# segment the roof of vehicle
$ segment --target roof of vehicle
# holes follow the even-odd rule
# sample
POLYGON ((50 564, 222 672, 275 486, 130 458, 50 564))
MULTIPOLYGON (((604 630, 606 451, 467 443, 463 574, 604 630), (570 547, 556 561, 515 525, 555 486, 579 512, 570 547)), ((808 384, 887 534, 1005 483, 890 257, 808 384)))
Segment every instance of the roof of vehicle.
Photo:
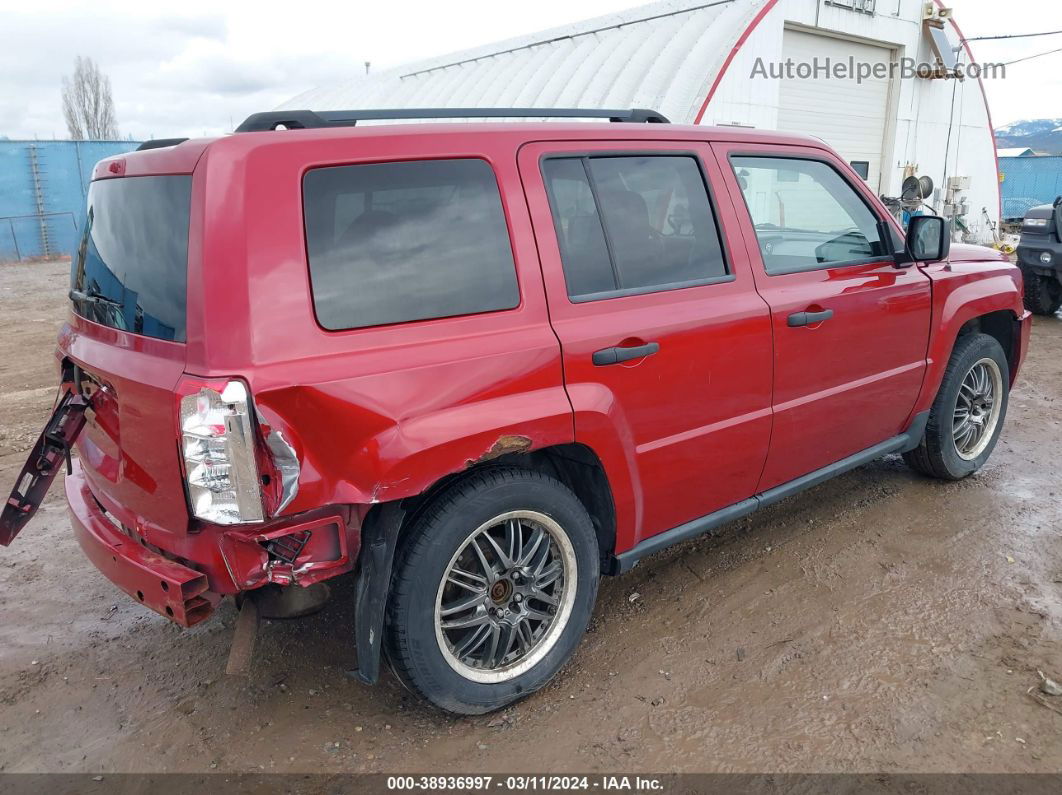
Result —
POLYGON ((240 133, 217 138, 191 139, 169 147, 156 148, 114 156, 100 161, 94 169, 93 180, 117 177, 192 173, 200 158, 208 148, 236 156, 260 147, 286 143, 356 139, 369 143, 377 139, 408 139, 413 150, 419 138, 449 136, 492 136, 508 139, 515 148, 529 142, 554 140, 677 141, 709 141, 812 146, 826 148, 822 141, 814 137, 745 128, 679 125, 584 122, 518 122, 469 122, 368 124, 357 126, 283 130, 240 133))

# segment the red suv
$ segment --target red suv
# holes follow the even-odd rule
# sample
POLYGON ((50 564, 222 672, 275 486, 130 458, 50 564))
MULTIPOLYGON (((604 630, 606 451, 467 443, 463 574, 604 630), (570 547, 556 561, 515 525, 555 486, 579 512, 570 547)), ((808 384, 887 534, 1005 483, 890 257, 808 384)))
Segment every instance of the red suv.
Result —
POLYGON ((63 466, 74 532, 91 561, 124 592, 184 627, 204 620, 223 596, 302 587, 354 572, 358 676, 376 682, 382 651, 405 683, 446 711, 481 714, 542 688, 570 658, 590 619, 600 574, 621 574, 649 554, 703 533, 885 454, 899 453, 921 473, 955 481, 980 469, 995 446, 1031 330, 1019 270, 991 249, 952 245, 943 218, 915 217, 906 235, 854 170, 818 140, 776 133, 670 125, 651 111, 480 110, 257 113, 228 138, 157 143, 97 164, 71 286, 72 313, 59 338, 61 386, 55 410, 3 513, 0 542, 11 543, 63 466), (612 123, 534 122, 359 125, 359 120, 404 117, 553 116, 609 118, 612 123))

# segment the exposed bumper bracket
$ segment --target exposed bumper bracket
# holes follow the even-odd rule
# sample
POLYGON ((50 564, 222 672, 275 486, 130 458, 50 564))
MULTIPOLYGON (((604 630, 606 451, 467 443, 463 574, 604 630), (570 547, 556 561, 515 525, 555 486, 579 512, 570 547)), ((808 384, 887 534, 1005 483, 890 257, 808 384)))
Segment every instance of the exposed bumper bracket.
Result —
POLYGON ((85 412, 90 403, 84 396, 70 391, 64 391, 43 431, 34 446, 0 515, 0 545, 8 546, 33 516, 44 499, 63 462, 66 464, 68 473, 72 472, 71 446, 85 424, 85 412))

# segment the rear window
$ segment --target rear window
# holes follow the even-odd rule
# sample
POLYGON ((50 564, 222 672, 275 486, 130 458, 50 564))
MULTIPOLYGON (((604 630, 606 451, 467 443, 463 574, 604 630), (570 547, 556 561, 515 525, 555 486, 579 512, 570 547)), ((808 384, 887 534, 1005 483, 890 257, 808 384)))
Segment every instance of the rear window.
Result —
POLYGON ((119 178, 94 181, 89 189, 87 213, 79 247, 72 262, 71 297, 76 312, 97 323, 151 337, 184 342, 186 333, 187 259, 191 187, 191 175, 119 178))
POLYGON ((329 330, 339 330, 512 309, 520 303, 514 261, 496 179, 488 163, 474 158, 342 166, 311 170, 304 178, 304 207, 308 255, 315 309, 319 323, 329 330))

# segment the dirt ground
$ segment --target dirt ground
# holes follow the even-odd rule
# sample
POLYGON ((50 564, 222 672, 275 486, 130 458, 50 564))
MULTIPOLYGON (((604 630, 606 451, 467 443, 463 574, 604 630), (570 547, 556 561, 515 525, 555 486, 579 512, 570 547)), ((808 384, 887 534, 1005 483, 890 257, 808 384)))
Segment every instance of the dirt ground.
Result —
MULTIPOLYGON (((72 772, 358 772, 1015 771, 1062 772, 1062 715, 1030 697, 1039 670, 1062 677, 1062 319, 1037 319, 1029 361, 1012 399, 1006 431, 987 469, 960 485, 917 478, 897 457, 888 457, 733 525, 719 538, 691 542, 644 562, 629 575, 604 582, 590 632, 570 665, 550 687, 499 715, 457 719, 422 706, 388 674, 375 689, 360 685, 344 673, 353 666, 352 588, 342 581, 326 610, 305 621, 264 623, 249 678, 227 678, 223 672, 236 613, 229 602, 206 624, 186 632, 123 596, 85 560, 70 533, 59 486, 13 546, 0 553, 0 770, 72 772)), ((64 311, 67 265, 54 263, 0 267, 0 486, 6 493, 49 411, 55 383, 54 337, 64 311)))

